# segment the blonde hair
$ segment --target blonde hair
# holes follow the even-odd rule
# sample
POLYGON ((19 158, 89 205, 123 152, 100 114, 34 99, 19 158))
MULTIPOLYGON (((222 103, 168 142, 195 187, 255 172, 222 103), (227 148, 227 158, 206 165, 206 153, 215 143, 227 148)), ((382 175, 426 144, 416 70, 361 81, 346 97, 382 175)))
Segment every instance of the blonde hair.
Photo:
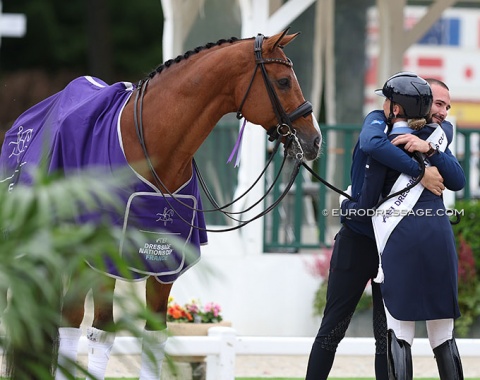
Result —
MULTIPOLYGON (((413 118, 407 120, 408 126, 413 130, 417 131, 423 128, 427 123, 426 118, 413 118)), ((399 107, 400 107, 402 113, 406 112, 405 111, 403 106, 398 103, 393 103, 395 104, 399 107)))
POLYGON ((409 119, 408 122, 408 126, 412 129, 416 131, 417 131, 423 128, 427 123, 425 118, 417 118, 413 119, 409 119))

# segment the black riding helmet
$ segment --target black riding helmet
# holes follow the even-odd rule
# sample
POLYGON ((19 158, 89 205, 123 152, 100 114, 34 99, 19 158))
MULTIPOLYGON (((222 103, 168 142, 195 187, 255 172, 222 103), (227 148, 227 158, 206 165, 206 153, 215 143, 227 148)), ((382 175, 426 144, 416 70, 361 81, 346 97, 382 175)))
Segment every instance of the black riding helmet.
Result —
POLYGON ((401 72, 394 75, 387 80, 382 89, 375 90, 375 94, 384 96, 393 102, 402 106, 406 117, 409 118, 423 118, 427 116, 430 111, 433 100, 432 92, 429 84, 425 80, 414 73, 410 72, 401 72))

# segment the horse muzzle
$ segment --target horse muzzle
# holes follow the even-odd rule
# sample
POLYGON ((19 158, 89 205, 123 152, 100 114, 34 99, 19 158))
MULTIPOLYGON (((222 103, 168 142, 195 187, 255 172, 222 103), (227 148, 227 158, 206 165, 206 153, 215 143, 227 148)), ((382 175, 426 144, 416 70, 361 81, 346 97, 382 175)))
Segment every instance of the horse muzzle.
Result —
POLYGON ((285 145, 286 143, 287 154, 291 157, 300 160, 315 160, 319 155, 322 142, 322 137, 319 125, 315 117, 312 112, 312 106, 310 102, 306 101, 287 116, 287 121, 270 128, 267 132, 269 136, 269 141, 274 141, 280 138, 285 145), (308 131, 309 123, 305 123, 305 119, 311 114, 313 125, 313 130, 308 131), (298 126, 293 126, 295 121, 298 126))

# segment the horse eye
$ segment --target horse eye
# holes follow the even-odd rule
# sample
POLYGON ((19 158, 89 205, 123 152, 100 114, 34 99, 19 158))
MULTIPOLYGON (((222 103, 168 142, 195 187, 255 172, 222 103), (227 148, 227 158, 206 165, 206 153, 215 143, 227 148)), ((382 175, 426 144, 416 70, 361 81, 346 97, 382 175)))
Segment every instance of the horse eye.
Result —
POLYGON ((282 78, 277 81, 279 88, 282 89, 290 88, 291 87, 291 83, 289 78, 282 78))

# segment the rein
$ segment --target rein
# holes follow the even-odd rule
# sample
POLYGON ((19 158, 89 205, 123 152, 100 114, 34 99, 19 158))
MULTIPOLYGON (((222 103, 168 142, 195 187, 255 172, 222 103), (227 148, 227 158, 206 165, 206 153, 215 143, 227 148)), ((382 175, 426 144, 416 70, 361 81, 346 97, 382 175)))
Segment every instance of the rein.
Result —
POLYGON ((265 173, 268 167, 269 167, 273 160, 280 144, 280 140, 277 140, 269 159, 265 167, 257 178, 253 183, 244 193, 240 195, 229 203, 220 207, 209 190, 203 177, 200 172, 195 160, 193 162, 194 167, 197 172, 199 182, 205 194, 211 203, 215 208, 210 210, 202 210, 203 212, 220 211, 226 216, 235 221, 240 221, 230 216, 232 215, 241 214, 250 210, 261 202, 270 193, 274 186, 281 173, 286 160, 286 156, 285 155, 279 170, 273 183, 266 192, 265 195, 252 205, 246 209, 238 212, 234 212, 222 211, 226 208, 231 206, 235 203, 240 200, 250 192, 256 185, 265 173))
POLYGON ((243 118, 241 111, 252 86, 258 68, 260 65, 262 75, 278 124, 267 132, 270 141, 277 140, 274 151, 262 172, 254 183, 240 196, 225 206, 219 207, 208 189, 194 159, 193 164, 199 181, 207 197, 215 208, 210 210, 202 210, 193 208, 180 200, 171 193, 156 173, 147 151, 143 131, 142 113, 144 96, 149 79, 144 80, 139 82, 134 102, 134 121, 136 133, 143 151, 149 168, 160 192, 178 217, 184 222, 191 227, 209 232, 225 232, 238 229, 255 220, 265 215, 276 207, 288 193, 294 182, 304 156, 303 151, 291 122, 301 117, 305 117, 312 112, 312 106, 310 102, 306 101, 289 114, 286 113, 269 79, 265 67, 265 63, 278 63, 293 67, 291 60, 275 59, 263 59, 262 54, 263 35, 258 34, 255 39, 254 48, 256 64, 251 80, 237 112, 237 118, 243 118), (285 147, 288 148, 294 141, 300 151, 294 155, 295 162, 289 182, 277 200, 257 215, 248 220, 240 220, 231 216, 235 214, 241 214, 252 209, 267 197, 280 177, 281 172, 287 157, 287 150, 285 149, 285 156, 280 169, 268 191, 260 199, 243 211, 239 212, 228 212, 224 210, 245 196, 255 186, 266 171, 272 161, 280 143, 281 138, 286 138, 285 147), (202 212, 220 211, 229 218, 241 223, 236 226, 224 229, 207 229, 192 225, 189 221, 185 220, 175 209, 165 195, 162 188, 177 202, 195 211, 202 212))
MULTIPOLYGON (((420 182, 423 177, 425 173, 425 163, 422 156, 419 152, 414 152, 413 155, 414 159, 420 164, 421 168, 421 172, 419 176, 409 185, 402 189, 394 193, 390 194, 386 197, 380 200, 373 208, 374 210, 379 208, 378 207, 382 204, 388 200, 399 195, 404 193, 408 191, 414 187, 420 182)), ((351 201, 356 201, 353 197, 329 183, 321 177, 315 172, 304 162, 302 162, 302 166, 308 171, 317 179, 326 186, 345 197, 351 201)), ((454 225, 459 223, 461 219, 459 212, 456 209, 454 213, 455 220, 450 220, 450 224, 454 225)))
MULTIPOLYGON (((416 186, 420 182, 423 177, 425 173, 425 164, 421 155, 417 151, 413 155, 414 157, 419 163, 421 167, 421 172, 419 176, 410 184, 404 188, 394 193, 390 194, 386 197, 380 200, 372 209, 376 209, 382 204, 386 201, 403 193, 411 189, 416 186)), ((322 178, 314 171, 303 161, 302 166, 314 176, 318 180, 326 186, 341 195, 352 201, 356 200, 350 195, 339 189, 322 178)))
POLYGON ((312 169, 304 162, 303 161, 302 166, 309 172, 318 180, 326 186, 331 189, 347 198, 351 201, 352 201, 356 200, 351 196, 333 185, 328 182, 321 177, 312 169))

